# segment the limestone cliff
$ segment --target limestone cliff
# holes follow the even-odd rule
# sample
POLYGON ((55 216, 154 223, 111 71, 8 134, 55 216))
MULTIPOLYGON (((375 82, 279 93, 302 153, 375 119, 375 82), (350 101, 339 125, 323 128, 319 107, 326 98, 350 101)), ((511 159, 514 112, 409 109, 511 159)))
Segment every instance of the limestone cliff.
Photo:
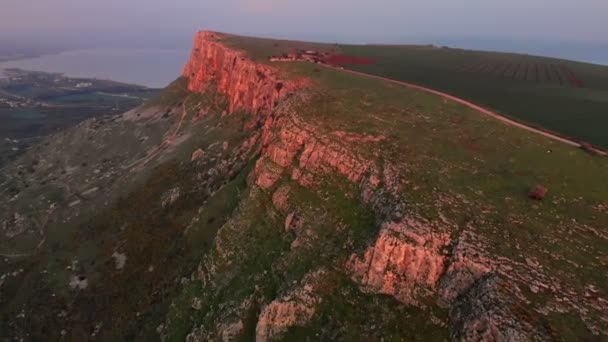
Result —
POLYGON ((221 38, 215 32, 201 31, 195 36, 192 54, 183 71, 183 76, 188 77, 188 89, 193 92, 203 92, 213 85, 217 87, 217 91, 226 96, 229 104, 229 112, 244 110, 254 114, 270 110, 275 107, 279 99, 298 89, 303 85, 303 81, 294 80, 284 81, 271 67, 256 63, 245 56, 243 52, 231 48, 221 42, 221 38))

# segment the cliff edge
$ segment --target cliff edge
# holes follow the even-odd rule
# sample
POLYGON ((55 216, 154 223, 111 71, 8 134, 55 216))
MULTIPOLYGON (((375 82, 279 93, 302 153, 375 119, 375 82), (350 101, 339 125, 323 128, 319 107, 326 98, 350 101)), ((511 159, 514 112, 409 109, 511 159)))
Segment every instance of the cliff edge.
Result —
POLYGON ((222 43, 221 34, 209 31, 202 31, 197 33, 194 39, 194 45, 190 59, 184 68, 183 75, 188 78, 188 90, 201 93, 213 86, 228 99, 230 112, 241 110, 254 114, 271 111, 281 98, 301 88, 305 80, 283 80, 273 68, 254 62, 245 56, 244 52, 229 47, 222 43))

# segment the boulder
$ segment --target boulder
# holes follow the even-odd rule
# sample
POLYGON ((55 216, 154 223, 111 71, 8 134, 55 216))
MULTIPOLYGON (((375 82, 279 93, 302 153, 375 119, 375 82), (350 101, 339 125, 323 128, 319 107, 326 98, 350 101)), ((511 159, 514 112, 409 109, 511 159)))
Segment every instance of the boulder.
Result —
POLYGON ((528 195, 529 198, 535 200, 542 200, 546 196, 547 190, 547 189, 542 186, 537 185, 531 189, 528 195))
POLYGON ((196 161, 200 159, 204 156, 204 152, 203 150, 199 148, 193 152, 191 157, 191 161, 196 161))

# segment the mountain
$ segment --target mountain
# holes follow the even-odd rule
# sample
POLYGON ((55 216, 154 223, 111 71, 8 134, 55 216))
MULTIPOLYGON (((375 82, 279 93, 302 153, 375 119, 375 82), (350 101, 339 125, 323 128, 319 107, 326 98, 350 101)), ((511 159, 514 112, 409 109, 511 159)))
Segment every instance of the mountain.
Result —
POLYGON ((521 127, 439 94, 343 69, 332 62, 368 63, 369 57, 344 55, 345 48, 334 45, 260 39, 200 31, 182 76, 153 100, 122 115, 88 121, 49 138, 2 169, 0 181, 0 253, 0 336, 28 340, 164 340, 168 341, 297 340, 601 340, 607 338, 608 184, 604 181, 608 165, 600 150, 521 127), (286 62, 270 62, 270 55, 286 62))

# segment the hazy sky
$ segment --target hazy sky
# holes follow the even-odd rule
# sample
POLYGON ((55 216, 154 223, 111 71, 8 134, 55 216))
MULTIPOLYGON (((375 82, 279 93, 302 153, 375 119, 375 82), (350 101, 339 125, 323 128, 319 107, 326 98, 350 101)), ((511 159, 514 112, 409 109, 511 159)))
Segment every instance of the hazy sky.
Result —
POLYGON ((196 29, 205 28, 237 33, 261 34, 297 38, 325 37, 355 41, 359 39, 363 41, 413 37, 493 37, 534 40, 555 40, 608 42, 608 0, 376 0, 119 0, 2 0, 0 6, 0 35, 25 34, 65 35, 83 40, 95 38, 99 34, 117 39, 142 35, 191 36, 196 29))

